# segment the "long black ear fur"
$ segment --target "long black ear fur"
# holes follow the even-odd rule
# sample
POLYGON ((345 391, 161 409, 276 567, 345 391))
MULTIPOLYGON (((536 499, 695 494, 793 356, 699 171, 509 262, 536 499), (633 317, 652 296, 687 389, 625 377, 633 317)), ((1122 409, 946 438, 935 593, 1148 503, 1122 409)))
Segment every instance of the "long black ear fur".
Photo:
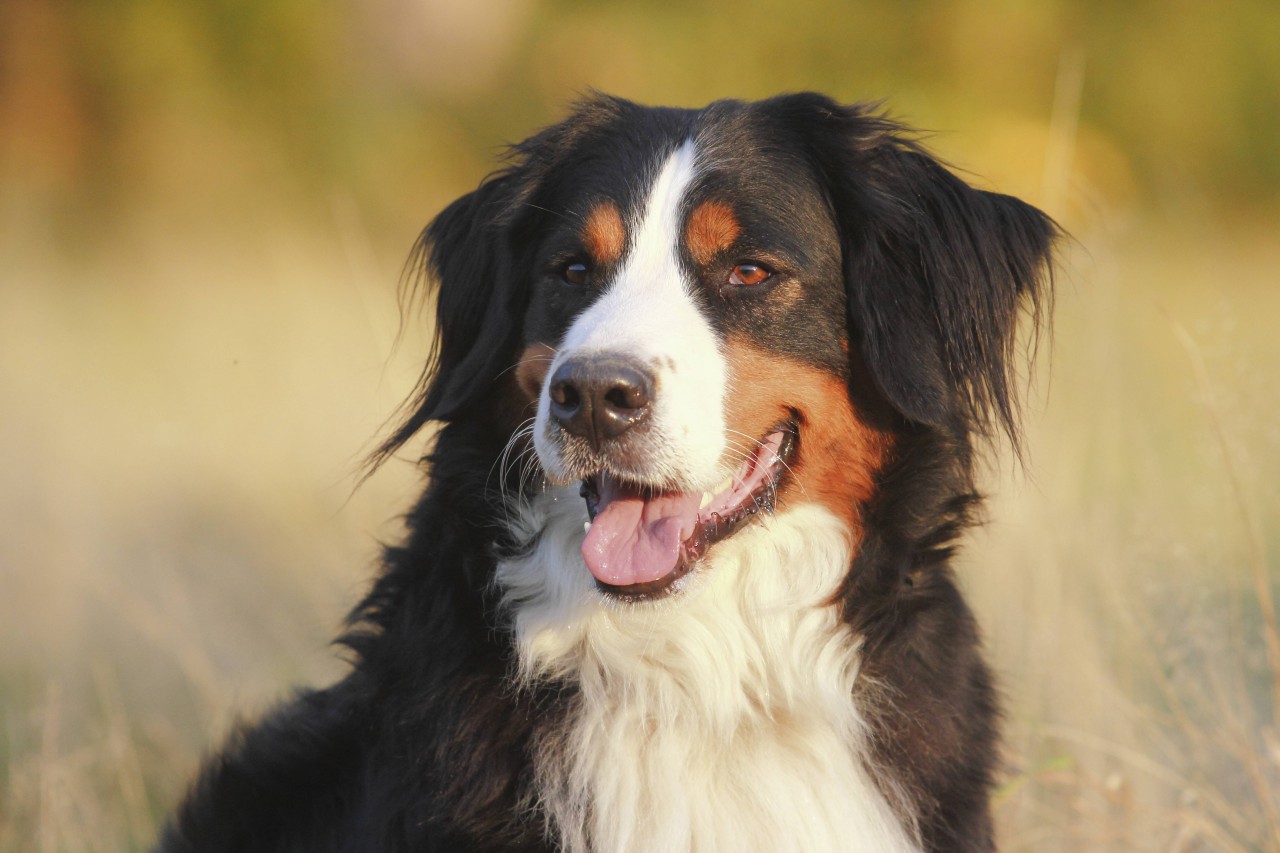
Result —
POLYGON ((519 273, 512 256, 512 228, 519 202, 527 190, 528 181, 522 164, 489 177, 479 188, 448 205, 422 232, 406 266, 406 284, 413 287, 425 285, 436 298, 434 343, 405 420, 372 456, 372 465, 380 464, 432 419, 450 420, 472 406, 502 370, 502 363, 516 344, 519 312, 512 303, 518 295, 517 277, 519 273))
POLYGON ((1050 299, 1052 245, 1059 232, 1053 221, 1039 210, 1012 197, 974 189, 947 170, 897 124, 862 106, 844 107, 820 96, 796 96, 816 127, 816 154, 826 172, 844 241, 846 283, 852 334, 880 391, 904 418, 961 436, 1001 428, 1018 448, 1017 405, 1013 376, 1016 319, 1021 305, 1027 305, 1036 324, 1050 299))
POLYGON ((534 241, 525 238, 539 208, 530 201, 567 150, 618 113, 636 105, 593 92, 575 104, 570 118, 510 147, 510 166, 489 176, 479 188, 448 205, 422 232, 406 266, 405 280, 410 287, 424 285, 436 295, 435 340, 415 393, 406 403, 407 417, 368 459, 369 471, 376 468, 432 420, 447 422, 462 418, 490 393, 502 372, 510 366, 518 341, 531 260, 525 254, 534 241))

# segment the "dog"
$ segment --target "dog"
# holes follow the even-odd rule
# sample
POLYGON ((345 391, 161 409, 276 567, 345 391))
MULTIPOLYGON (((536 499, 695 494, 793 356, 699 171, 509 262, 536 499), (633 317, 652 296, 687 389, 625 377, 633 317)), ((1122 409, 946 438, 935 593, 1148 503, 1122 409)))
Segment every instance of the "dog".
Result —
POLYGON ((341 641, 354 659, 350 673, 330 687, 302 692, 255 725, 240 730, 204 767, 159 843, 161 851, 784 851, 985 851, 995 848, 990 803, 998 756, 998 702, 976 627, 948 566, 955 542, 981 508, 973 477, 977 453, 1002 435, 1019 447, 1015 328, 1021 314, 1037 325, 1050 302, 1055 223, 1019 199, 973 188, 932 157, 915 134, 868 105, 845 106, 817 94, 790 94, 758 102, 718 101, 702 109, 653 108, 598 94, 583 99, 565 120, 512 147, 509 162, 425 228, 410 264, 435 286, 437 342, 407 415, 376 456, 382 461, 432 422, 440 427, 426 461, 430 484, 341 641))

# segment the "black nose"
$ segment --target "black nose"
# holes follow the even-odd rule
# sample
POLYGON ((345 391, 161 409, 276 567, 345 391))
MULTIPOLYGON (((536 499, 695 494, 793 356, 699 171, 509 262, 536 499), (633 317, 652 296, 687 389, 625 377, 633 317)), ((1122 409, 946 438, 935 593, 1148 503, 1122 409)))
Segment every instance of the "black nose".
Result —
POLYGON ((551 416, 569 433, 583 437, 598 451, 606 441, 616 438, 646 419, 653 394, 653 377, 648 371, 624 359, 614 357, 570 358, 555 371, 549 387, 551 416))

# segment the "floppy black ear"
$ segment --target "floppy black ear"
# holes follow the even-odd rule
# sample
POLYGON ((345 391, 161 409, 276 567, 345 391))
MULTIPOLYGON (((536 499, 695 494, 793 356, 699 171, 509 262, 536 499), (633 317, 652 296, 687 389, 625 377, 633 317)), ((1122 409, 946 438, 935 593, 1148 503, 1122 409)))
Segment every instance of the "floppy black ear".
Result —
POLYGON ((1021 304, 1029 307, 1034 323, 1051 299, 1051 249, 1059 229, 1043 212, 1012 197, 973 189, 945 168, 899 125, 858 106, 841 107, 822 98, 815 106, 819 114, 819 154, 836 189, 833 200, 842 233, 851 332, 880 391, 906 419, 962 434, 999 425, 1017 445, 1017 403, 1012 373, 1016 322, 1021 304))
POLYGON ((517 280, 523 271, 517 268, 513 232, 517 205, 527 189, 520 172, 512 171, 487 181, 478 189, 450 204, 424 231, 417 250, 424 253, 430 279, 437 287, 435 375, 420 406, 425 419, 450 420, 483 396, 509 359, 521 316, 516 306, 517 280))
POLYGON ((508 364, 518 343, 523 267, 516 248, 522 203, 536 182, 533 168, 525 162, 491 176, 477 189, 451 203, 422 232, 405 269, 409 285, 423 285, 436 296, 435 340, 407 418, 375 453, 371 461, 374 467, 406 442, 430 420, 454 420, 482 399, 508 364))
POLYGON ((567 120, 544 129, 510 148, 510 166, 488 177, 479 188, 448 205, 422 232, 405 270, 409 284, 424 283, 436 296, 435 340, 415 394, 406 404, 409 415, 369 458, 369 471, 376 468, 431 420, 452 421, 463 416, 487 396, 515 356, 523 315, 537 213, 542 207, 530 202, 571 148, 625 109, 635 109, 629 102, 592 93, 577 103, 567 120))

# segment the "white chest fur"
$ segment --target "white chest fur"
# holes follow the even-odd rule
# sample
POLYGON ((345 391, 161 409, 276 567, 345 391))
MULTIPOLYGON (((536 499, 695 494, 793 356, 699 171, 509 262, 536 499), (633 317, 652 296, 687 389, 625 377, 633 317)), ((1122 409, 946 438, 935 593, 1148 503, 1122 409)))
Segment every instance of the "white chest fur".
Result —
POLYGON ((613 604, 598 596, 580 555, 585 509, 573 490, 541 496, 512 522, 518 535, 533 544, 526 555, 501 563, 497 579, 515 622, 523 682, 556 676, 579 684, 580 694, 571 718, 536 745, 538 795, 567 851, 822 851, 827 850, 918 851, 912 827, 903 825, 866 765, 866 726, 852 698, 859 667, 859 641, 839 620, 829 601, 849 566, 850 548, 846 526, 824 509, 808 504, 764 520, 716 546, 706 564, 672 600, 640 605, 613 604))

